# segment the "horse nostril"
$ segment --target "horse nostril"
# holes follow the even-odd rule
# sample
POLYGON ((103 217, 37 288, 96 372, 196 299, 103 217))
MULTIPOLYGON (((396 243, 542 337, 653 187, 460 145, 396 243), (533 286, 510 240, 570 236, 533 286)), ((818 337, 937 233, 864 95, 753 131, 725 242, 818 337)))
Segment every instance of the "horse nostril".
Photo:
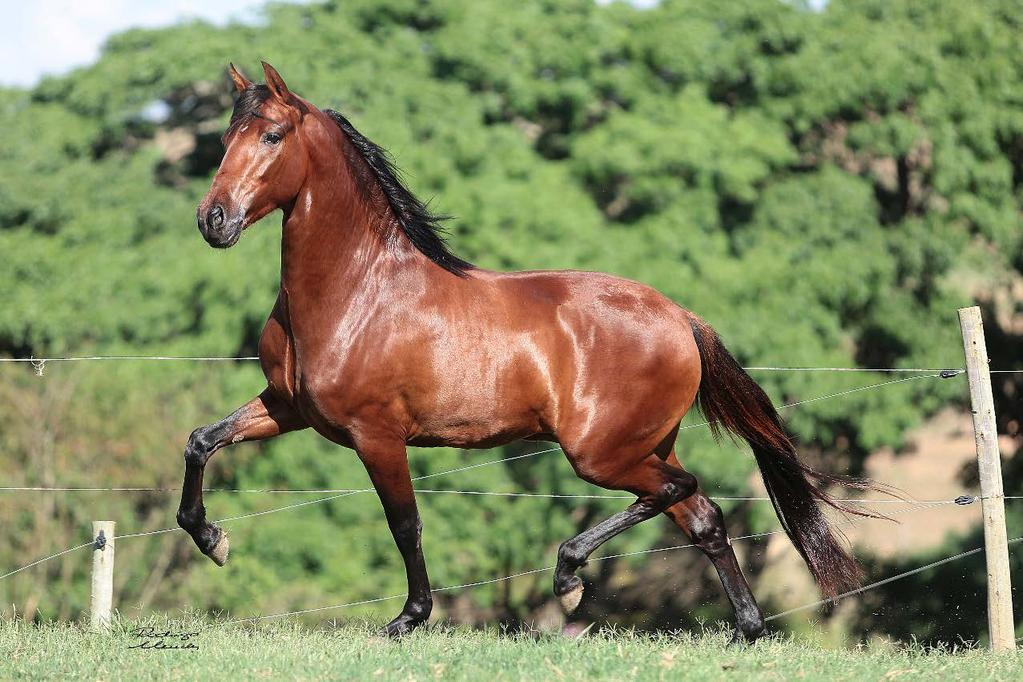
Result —
POLYGON ((207 225, 209 228, 216 229, 220 228, 224 222, 224 211, 220 205, 216 205, 207 213, 206 220, 207 225))

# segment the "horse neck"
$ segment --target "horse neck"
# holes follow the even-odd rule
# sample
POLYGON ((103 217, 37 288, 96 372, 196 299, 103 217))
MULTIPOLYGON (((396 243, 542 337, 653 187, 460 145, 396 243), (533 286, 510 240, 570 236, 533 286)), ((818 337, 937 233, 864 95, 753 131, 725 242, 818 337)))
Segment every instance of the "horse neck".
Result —
MULTIPOLYGON (((406 286, 410 278, 421 279, 424 286, 440 269, 416 249, 396 224, 392 213, 376 187, 359 186, 358 182, 367 180, 352 170, 355 160, 341 152, 331 153, 318 153, 311 163, 307 181, 291 206, 286 208, 283 228, 281 282, 293 311, 303 308, 305 303, 318 309, 326 299, 338 310, 355 301, 366 305, 383 296, 388 288, 406 286)), ((348 144, 339 130, 342 144, 348 144)))

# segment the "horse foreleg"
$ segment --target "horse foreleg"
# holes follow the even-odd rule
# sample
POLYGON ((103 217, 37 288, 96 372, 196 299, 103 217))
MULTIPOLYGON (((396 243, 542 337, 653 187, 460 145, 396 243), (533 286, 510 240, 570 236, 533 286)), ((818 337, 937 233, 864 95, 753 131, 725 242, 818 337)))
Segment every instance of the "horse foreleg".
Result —
POLYGON ((625 490, 637 494, 638 500, 624 511, 620 512, 562 544, 559 549, 554 578, 554 591, 566 612, 570 614, 577 608, 583 593, 582 581, 574 572, 584 565, 591 553, 608 540, 626 530, 665 511, 669 507, 692 494, 697 488, 696 478, 682 469, 671 466, 653 456, 645 459, 624 473, 613 477, 594 479, 593 482, 606 488, 625 490))
POLYGON ((205 466, 211 456, 221 447, 246 440, 261 440, 287 432, 305 428, 305 424, 292 409, 267 389, 226 418, 193 431, 184 450, 185 471, 182 495, 177 516, 178 524, 189 533, 200 550, 221 567, 226 563, 229 547, 227 536, 222 529, 206 520, 206 512, 203 502, 203 479, 205 466))
POLYGON ((357 444, 357 451, 365 466, 381 501, 389 527, 404 562, 408 585, 407 598, 401 613, 386 626, 386 633, 393 638, 407 633, 425 622, 431 613, 433 604, 431 590, 421 543, 422 524, 418 512, 407 460, 405 442, 369 443, 361 442, 357 444))

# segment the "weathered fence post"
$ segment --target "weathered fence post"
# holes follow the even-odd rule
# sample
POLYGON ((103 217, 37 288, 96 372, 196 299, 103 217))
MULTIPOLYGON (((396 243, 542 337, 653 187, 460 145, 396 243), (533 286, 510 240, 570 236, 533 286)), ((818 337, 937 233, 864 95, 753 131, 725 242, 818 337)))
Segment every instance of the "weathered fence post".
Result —
POLYGON ((960 308, 958 312, 962 332, 971 399, 980 482, 987 573, 989 634, 993 651, 1010 651, 1015 649, 1015 640, 1004 504, 1004 495, 992 389, 980 307, 960 308))
POLYGON ((92 576, 91 607, 91 625, 93 629, 106 629, 110 626, 113 592, 113 578, 115 542, 115 521, 94 521, 92 525, 94 544, 92 576))

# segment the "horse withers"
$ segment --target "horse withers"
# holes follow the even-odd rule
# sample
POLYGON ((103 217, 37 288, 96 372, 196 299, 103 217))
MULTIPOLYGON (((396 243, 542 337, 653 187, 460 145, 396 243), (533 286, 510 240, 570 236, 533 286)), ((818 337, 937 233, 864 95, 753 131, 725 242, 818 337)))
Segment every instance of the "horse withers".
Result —
POLYGON ((708 324, 648 286, 605 274, 570 271, 489 272, 453 255, 440 235, 438 218, 404 186, 385 151, 359 133, 341 113, 317 108, 291 91, 274 67, 263 63, 266 84, 253 84, 232 66, 229 72, 239 95, 224 140, 226 152, 209 192, 198 207, 198 228, 210 246, 233 247, 247 227, 278 208, 284 212, 279 295, 260 338, 259 355, 268 387, 231 415, 192 434, 185 450, 185 478, 178 519, 202 551, 220 566, 228 559, 228 535, 206 519, 202 498, 203 469, 215 450, 233 443, 263 439, 310 427, 329 440, 357 451, 381 501, 407 573, 408 597, 400 614, 387 625, 387 633, 398 636, 425 622, 432 609, 432 594, 420 542, 421 524, 407 462, 406 445, 488 448, 524 438, 557 442, 580 478, 601 487, 635 494, 634 504, 560 545, 553 589, 569 612, 579 604, 583 587, 576 572, 602 542, 662 512, 693 540, 715 566, 743 637, 753 640, 764 633, 764 618, 732 551, 721 512, 676 457, 675 442, 681 420, 698 399, 708 421, 749 442, 782 524, 824 593, 831 596, 858 583, 859 566, 832 534, 820 504, 844 509, 822 490, 838 478, 815 472, 800 462, 768 397, 737 363, 708 324))

